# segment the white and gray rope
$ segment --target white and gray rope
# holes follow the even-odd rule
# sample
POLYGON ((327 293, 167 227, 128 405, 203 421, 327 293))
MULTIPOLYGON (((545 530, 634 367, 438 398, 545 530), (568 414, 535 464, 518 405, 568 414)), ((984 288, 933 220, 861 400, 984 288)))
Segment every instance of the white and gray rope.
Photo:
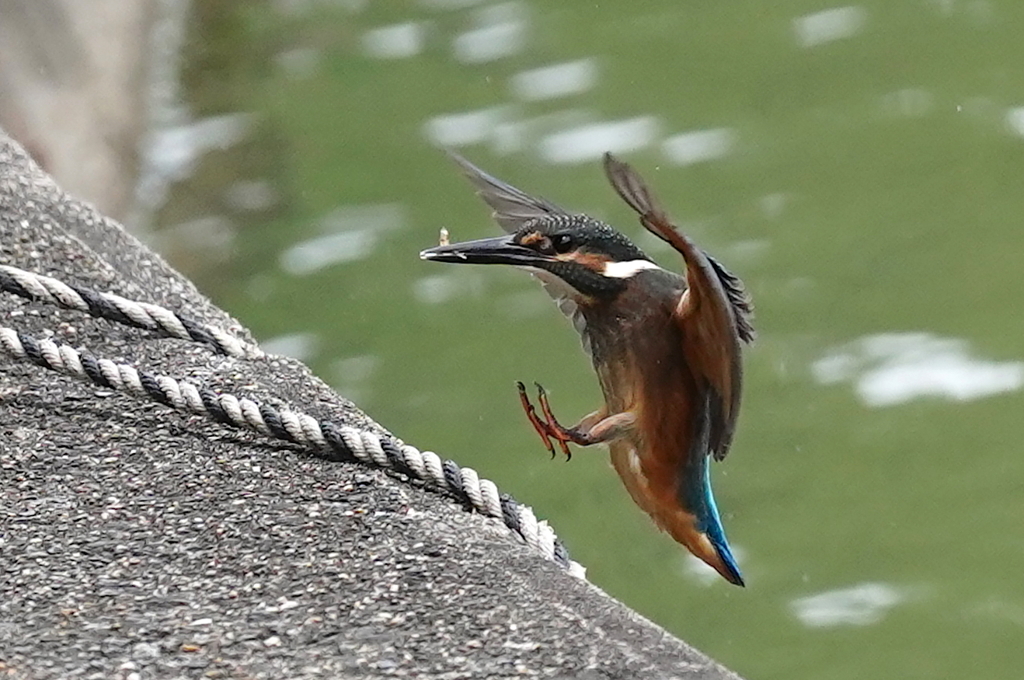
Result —
POLYGON ((166 308, 153 304, 130 300, 111 293, 99 292, 83 287, 67 284, 54 278, 6 265, 0 265, 0 289, 23 297, 86 313, 118 323, 160 333, 165 336, 198 342, 211 347, 222 354, 240 358, 253 359, 265 357, 264 351, 254 345, 240 340, 222 329, 180 315, 166 308))
MULTIPOLYGON (((197 386, 190 382, 152 373, 95 356, 89 352, 47 339, 38 339, 0 324, 0 351, 16 358, 105 387, 148 398, 172 408, 299 445, 327 460, 358 462, 407 475, 435 489, 445 491, 477 512, 498 519, 539 553, 582 578, 586 570, 571 558, 546 521, 537 521, 532 509, 499 492, 493 481, 479 478, 475 470, 389 438, 326 420, 318 420, 305 413, 279 408, 197 386)), ((56 280, 0 264, 0 289, 129 325, 207 344, 230 356, 255 357, 264 353, 235 339, 224 331, 186 320, 164 308, 64 284, 56 280)))

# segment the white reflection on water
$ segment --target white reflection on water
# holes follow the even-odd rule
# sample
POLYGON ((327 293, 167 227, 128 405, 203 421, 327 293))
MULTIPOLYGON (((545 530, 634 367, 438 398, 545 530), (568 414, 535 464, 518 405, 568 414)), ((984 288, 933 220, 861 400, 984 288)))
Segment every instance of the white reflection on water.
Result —
POLYGON ((882 583, 867 582, 847 588, 828 591, 815 595, 794 599, 789 606, 797 618, 805 625, 812 628, 821 628, 845 625, 855 625, 862 626, 874 624, 882 620, 888 610, 905 601, 910 593, 905 589, 901 589, 882 583))
POLYGON ((688 165, 724 157, 735 147, 736 133, 728 128, 716 128, 718 129, 701 130, 684 133, 667 138, 662 145, 663 152, 669 161, 677 165, 688 165))
POLYGON ((500 123, 493 129, 493 135, 492 139, 495 152, 505 154, 522 150, 526 145, 528 140, 535 139, 553 130, 563 130, 570 127, 576 127, 593 121, 597 115, 590 111, 578 109, 567 109, 548 114, 517 120, 511 120, 500 123))
POLYGON ((263 350, 272 355, 288 356, 303 361, 308 361, 316 352, 320 343, 320 338, 316 333, 307 332, 282 335, 261 342, 260 345, 263 350))
POLYGON ((582 93, 594 87, 597 81, 597 67, 595 59, 590 58, 552 65, 520 72, 511 77, 511 85, 513 92, 520 98, 526 100, 542 100, 582 93))
POLYGON ((280 265, 288 273, 295 276, 307 275, 334 264, 357 261, 370 255, 377 242, 377 234, 371 230, 362 229, 305 240, 286 250, 280 257, 280 265))
POLYGON ((854 383, 857 394, 866 405, 874 407, 890 406, 925 397, 936 396, 958 401, 967 401, 995 394, 1019 390, 1024 386, 1024 362, 993 362, 969 356, 969 344, 964 340, 936 337, 927 333, 889 333, 868 336, 839 347, 814 363, 813 372, 819 383, 830 384, 849 381, 854 383))
POLYGON ((866 23, 867 13, 863 7, 857 6, 847 6, 822 11, 798 17, 793 20, 794 31, 799 45, 806 48, 853 36, 860 32, 866 23))
POLYGON ((393 59, 413 57, 422 51, 425 40, 425 30, 422 24, 415 22, 406 22, 376 28, 368 31, 362 36, 362 46, 365 53, 370 56, 383 59, 393 59))
POLYGON ((481 63, 491 61, 516 54, 524 47, 527 23, 525 3, 514 1, 495 5, 477 10, 474 15, 474 28, 456 37, 453 43, 455 58, 465 63, 481 63))
POLYGON ((491 137, 499 126, 512 116, 507 106, 497 106, 488 108, 440 115, 428 120, 424 126, 424 134, 433 144, 441 146, 461 146, 483 142, 491 137))
POLYGON ((625 153, 639 150, 651 145, 659 135, 660 125, 658 119, 652 116, 642 116, 624 120, 603 122, 583 125, 546 136, 540 142, 540 154, 546 161, 553 163, 579 163, 599 159, 607 150, 616 153, 625 153))
POLYGON ((1005 117, 1006 123, 1012 133, 1024 137, 1024 107, 1016 107, 1008 110, 1005 117))
POLYGON ((359 206, 343 206, 333 211, 320 220, 320 231, 333 232, 299 242, 282 253, 279 259, 281 267, 288 273, 294 275, 308 275, 330 265, 360 260, 370 255, 384 232, 400 228, 404 221, 402 206, 398 203, 359 206))
POLYGON ((226 149, 241 141, 248 132, 253 117, 249 114, 236 113, 210 117, 178 126, 159 129, 150 135, 146 155, 153 172, 162 178, 172 180, 181 180, 189 177, 194 173, 195 165, 202 155, 213 149, 226 149))

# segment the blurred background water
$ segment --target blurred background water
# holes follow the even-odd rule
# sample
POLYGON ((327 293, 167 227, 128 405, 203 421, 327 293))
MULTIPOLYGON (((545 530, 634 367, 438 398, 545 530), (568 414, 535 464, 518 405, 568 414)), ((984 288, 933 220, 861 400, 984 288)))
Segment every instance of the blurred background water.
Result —
POLYGON ((1016 0, 872 0, 846 6, 811 0, 760 2, 489 0, 202 0, 193 3, 183 40, 180 88, 165 93, 140 192, 154 214, 150 235, 157 248, 276 351, 296 356, 400 437, 473 467, 550 520, 595 584, 749 678, 1014 678, 1024 664, 1024 417, 1024 317, 1018 297, 1024 285, 1024 5, 1016 0), (445 266, 417 259, 445 226, 456 241, 496 234, 487 211, 438 148, 447 145, 523 189, 615 223, 666 266, 679 269, 678 257, 646 236, 603 180, 598 156, 611 149, 638 167, 688 234, 744 278, 755 299, 760 340, 747 354, 747 391, 734 452, 714 470, 718 500, 749 585, 742 591, 709 574, 633 507, 601 451, 580 450, 570 463, 550 460, 519 410, 513 382, 541 380, 567 423, 597 407, 600 393, 577 338, 533 280, 515 271, 445 266))

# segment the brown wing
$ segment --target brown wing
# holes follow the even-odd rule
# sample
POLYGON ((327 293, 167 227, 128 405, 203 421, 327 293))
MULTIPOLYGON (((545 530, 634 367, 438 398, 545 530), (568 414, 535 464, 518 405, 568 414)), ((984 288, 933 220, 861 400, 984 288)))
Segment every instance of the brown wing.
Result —
POLYGON ((608 179, 620 197, 637 212, 644 227, 679 251, 685 261, 688 289, 681 297, 675 315, 683 331, 684 343, 683 351, 693 372, 704 377, 706 394, 695 402, 706 404, 701 413, 695 414, 698 421, 707 418, 709 427, 708 448, 718 461, 725 457, 731 444, 740 405, 742 386, 741 340, 753 340, 753 329, 748 319, 752 308, 739 279, 726 270, 683 234, 678 231, 638 174, 629 165, 606 153, 604 165, 608 179))
POLYGON ((492 176, 451 150, 446 150, 447 155, 459 166, 463 173, 477 189, 477 193, 493 210, 493 219, 508 233, 513 233, 530 221, 552 216, 573 214, 544 199, 534 197, 492 176))
POLYGON ((605 171, 613 187, 621 198, 639 214, 643 226, 683 254, 686 261, 690 263, 682 249, 682 242, 689 243, 689 248, 695 251, 699 259, 707 262, 700 268, 714 272, 709 278, 716 278, 731 308, 740 338, 750 344, 757 336, 752 324, 753 305, 742 281, 708 253, 700 249, 685 236, 678 232, 642 179, 628 164, 618 160, 611 153, 606 153, 604 159, 605 171))

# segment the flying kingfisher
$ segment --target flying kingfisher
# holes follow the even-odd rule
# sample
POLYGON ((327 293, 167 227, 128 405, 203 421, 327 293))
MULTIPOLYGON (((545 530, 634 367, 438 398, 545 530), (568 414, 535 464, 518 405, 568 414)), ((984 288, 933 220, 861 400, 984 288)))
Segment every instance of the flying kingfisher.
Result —
POLYGON ((753 342, 752 304, 741 281, 675 227, 636 171, 610 154, 604 155, 604 170, 614 190, 639 216, 642 226, 681 253, 686 269, 685 277, 661 268, 625 236, 605 223, 528 194, 492 176, 456 154, 448 152, 493 211, 493 216, 507 235, 428 248, 421 253, 422 259, 461 264, 507 264, 525 269, 538 278, 564 314, 570 318, 591 358, 604 396, 604 405, 571 427, 563 427, 552 414, 545 390, 537 383, 539 414, 520 382, 517 387, 525 413, 553 456, 553 439, 568 458, 570 442, 582 446, 608 444, 612 464, 633 500, 657 525, 734 585, 745 585, 725 535, 710 483, 709 458, 724 459, 732 443, 741 399, 742 381, 741 344, 753 342))

